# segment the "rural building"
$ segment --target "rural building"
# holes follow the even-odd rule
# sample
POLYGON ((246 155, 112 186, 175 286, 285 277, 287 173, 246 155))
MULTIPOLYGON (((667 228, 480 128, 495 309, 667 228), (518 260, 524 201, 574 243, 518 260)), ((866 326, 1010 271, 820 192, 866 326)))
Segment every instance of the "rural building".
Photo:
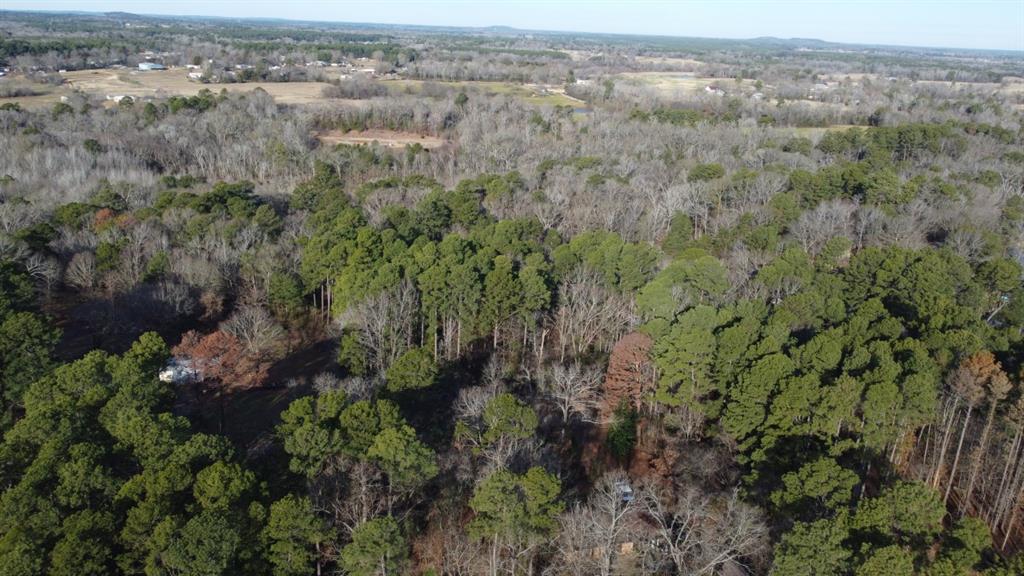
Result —
POLYGON ((161 70, 165 70, 166 68, 163 64, 152 62, 139 62, 138 65, 138 70, 143 71, 161 70))

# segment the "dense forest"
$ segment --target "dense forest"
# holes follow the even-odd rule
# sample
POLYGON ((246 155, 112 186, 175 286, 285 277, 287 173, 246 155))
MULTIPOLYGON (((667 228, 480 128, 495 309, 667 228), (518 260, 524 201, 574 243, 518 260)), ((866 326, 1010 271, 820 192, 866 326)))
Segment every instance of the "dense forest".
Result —
POLYGON ((1024 573, 1024 62, 1007 54, 730 41, 148 18, 129 15, 64 16, 0 13, 0 155, 0 575, 633 575, 1007 576, 1024 573), (283 105, 262 88, 234 93, 205 77, 193 92, 116 99, 79 89, 59 99, 45 99, 64 71, 134 65, 159 52, 167 65, 252 66, 258 75, 231 81, 323 82, 322 100, 283 105), (329 77, 330 65, 270 79, 270 63, 369 61, 373 75, 329 77), (440 146, 330 143, 324 133, 430 136, 440 146), (576 106, 539 104, 500 83, 561 90, 576 106), (701 81, 694 91, 659 89, 664 73, 701 81))

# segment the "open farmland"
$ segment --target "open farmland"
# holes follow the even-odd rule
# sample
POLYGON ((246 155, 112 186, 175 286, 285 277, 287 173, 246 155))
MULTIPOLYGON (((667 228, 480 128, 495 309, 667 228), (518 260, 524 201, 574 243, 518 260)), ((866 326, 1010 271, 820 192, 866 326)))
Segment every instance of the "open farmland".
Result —
POLYGON ((173 69, 158 71, 115 70, 104 69, 68 72, 63 74, 66 79, 66 85, 72 89, 94 94, 107 95, 124 95, 136 97, 192 96, 204 88, 216 91, 224 89, 230 92, 248 92, 258 88, 266 91, 280 103, 289 104, 306 104, 322 99, 322 90, 329 84, 321 82, 263 82, 224 84, 205 84, 188 79, 183 69, 173 69))
MULTIPOLYGON (((0 103, 14 102, 25 108, 47 107, 76 92, 109 99, 121 96, 136 98, 163 98, 173 96, 192 96, 204 89, 218 92, 222 89, 232 93, 243 93, 262 88, 280 104, 311 104, 342 101, 342 99, 325 98, 323 90, 331 85, 326 82, 276 82, 204 83, 189 79, 184 68, 148 71, 108 68, 62 72, 65 83, 59 86, 44 86, 37 84, 29 84, 19 77, 0 80, 19 86, 29 86, 34 94, 0 99, 0 103)), ((480 81, 450 82, 411 80, 371 80, 408 94, 423 94, 425 83, 454 90, 491 95, 507 95, 532 105, 583 106, 585 102, 568 95, 562 86, 480 81)))
MULTIPOLYGON (((32 84, 34 95, 0 98, 0 102, 14 102, 25 108, 37 108, 51 106, 62 98, 78 92, 97 97, 110 99, 121 96, 129 96, 133 98, 163 98, 173 96, 192 96, 204 89, 218 92, 222 89, 232 93, 242 93, 260 89, 266 91, 280 104, 309 104, 323 101, 323 89, 330 85, 324 82, 265 82, 204 84, 187 78, 185 69, 176 68, 167 70, 141 71, 126 69, 100 69, 63 72, 64 84, 57 86, 43 86, 32 84)), ((11 78, 2 81, 22 84, 23 79, 11 78)))
POLYGON ((709 86, 717 86, 728 92, 739 87, 747 91, 754 92, 754 82, 746 79, 739 85, 734 78, 712 77, 701 77, 688 72, 631 72, 621 74, 617 77, 623 82, 635 84, 652 88, 663 96, 688 95, 699 93, 709 86))

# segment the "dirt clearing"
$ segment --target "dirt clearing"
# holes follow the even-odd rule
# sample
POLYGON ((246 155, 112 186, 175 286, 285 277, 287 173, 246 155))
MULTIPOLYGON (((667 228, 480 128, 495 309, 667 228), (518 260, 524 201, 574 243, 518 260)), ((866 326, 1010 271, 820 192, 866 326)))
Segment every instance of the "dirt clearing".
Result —
POLYGON ((382 146, 393 148, 402 148, 409 145, 418 144, 426 149, 436 149, 447 143, 441 138, 409 132, 394 131, 379 129, 345 132, 338 130, 323 132, 314 135, 320 142, 326 145, 346 144, 351 145, 368 145, 376 143, 382 146))

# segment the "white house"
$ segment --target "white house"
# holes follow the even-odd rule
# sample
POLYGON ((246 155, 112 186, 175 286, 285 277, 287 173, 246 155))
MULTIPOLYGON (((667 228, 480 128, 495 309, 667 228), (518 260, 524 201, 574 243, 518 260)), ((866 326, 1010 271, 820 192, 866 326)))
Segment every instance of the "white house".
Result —
POLYGON ((165 70, 167 68, 162 64, 154 62, 139 62, 138 65, 138 70, 142 71, 165 70))

